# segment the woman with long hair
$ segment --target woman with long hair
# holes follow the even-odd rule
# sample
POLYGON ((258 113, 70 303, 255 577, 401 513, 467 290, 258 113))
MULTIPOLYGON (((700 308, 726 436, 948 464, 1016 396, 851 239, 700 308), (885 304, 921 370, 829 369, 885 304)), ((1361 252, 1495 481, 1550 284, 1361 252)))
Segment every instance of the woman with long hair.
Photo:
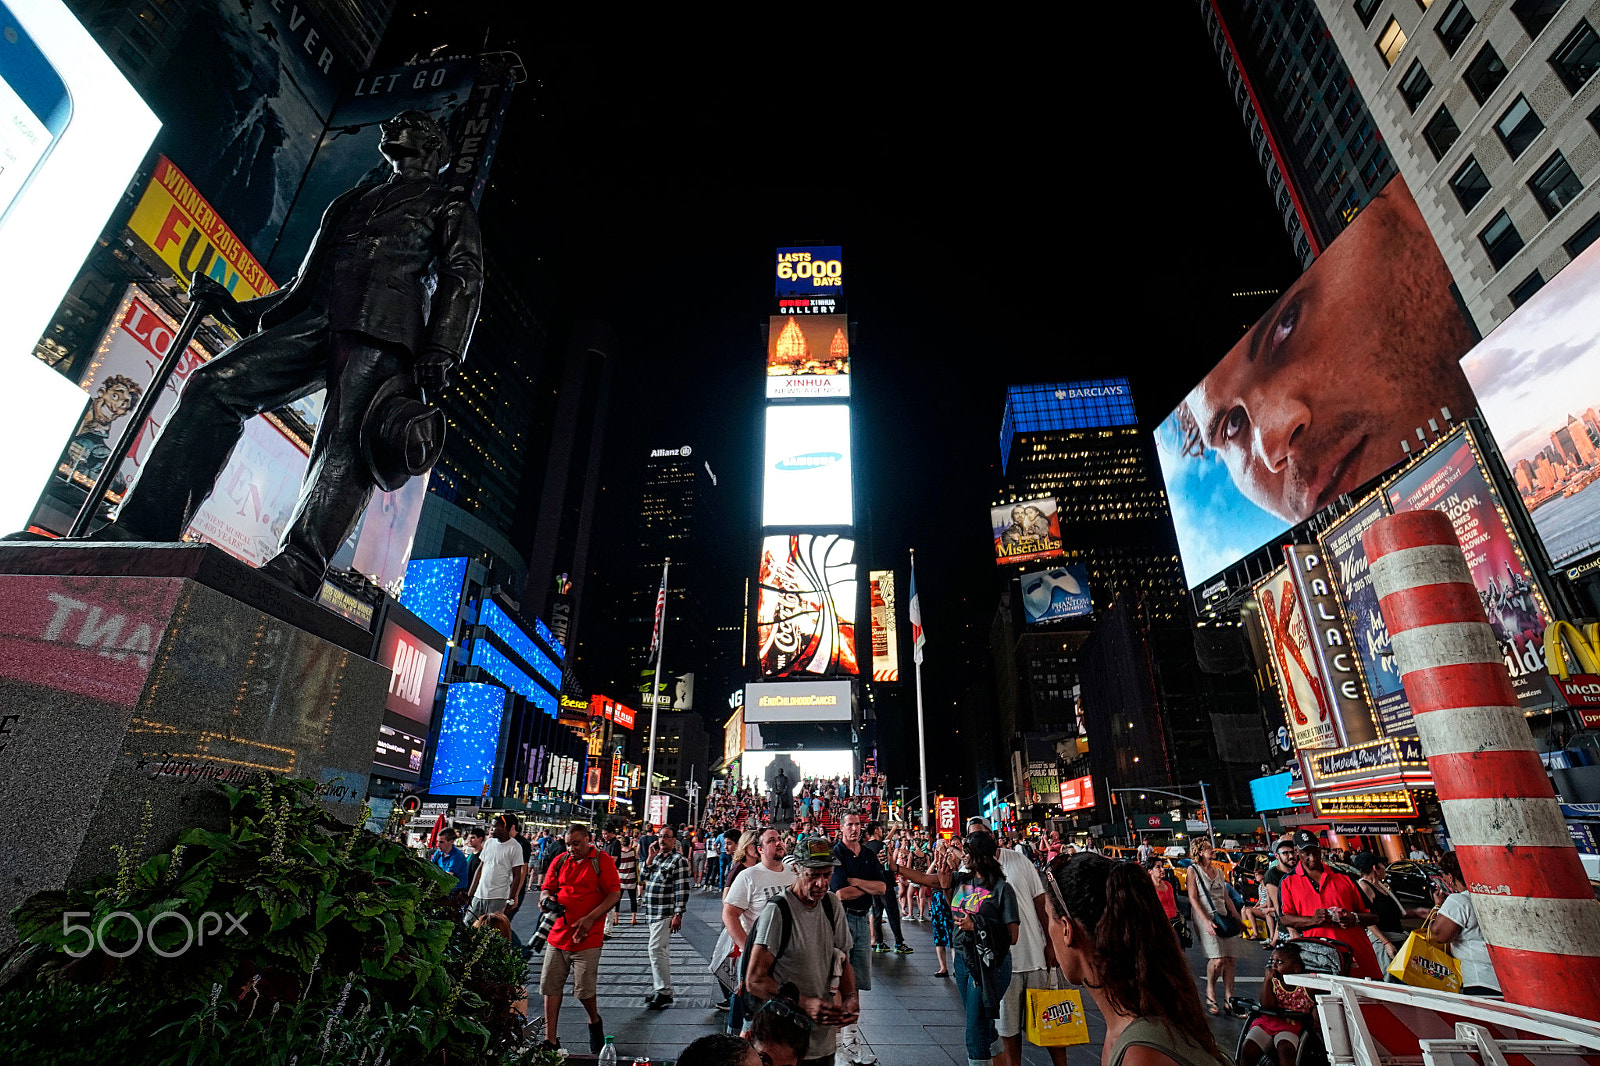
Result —
POLYGON ((743 831, 738 841, 727 872, 720 889, 722 897, 726 897, 728 888, 739 872, 751 866, 759 864, 761 860, 757 843, 760 833, 753 828, 743 831))
MULTIPOLYGON (((627 896, 630 906, 630 925, 637 925, 638 899, 638 839, 629 831, 625 831, 619 838, 619 855, 616 861, 619 883, 622 894, 627 896)), ((619 895, 616 911, 620 917, 621 898, 619 895)))
POLYGON ((1091 852, 1060 856, 1051 862, 1045 882, 1053 913, 1047 934, 1067 981, 1087 988, 1106 1024, 1101 1066, 1231 1066, 1211 1031, 1193 979, 1150 877, 1135 863, 1116 862, 1091 852))
POLYGON ((951 892, 950 905, 955 927, 954 975, 964 1004, 966 1021, 965 1042, 969 1066, 990 1063, 990 1048, 998 1038, 996 1026, 1001 1001, 1012 977, 1011 947, 1016 943, 1020 928, 1018 900, 999 863, 996 840, 989 832, 975 831, 965 837, 966 871, 946 869, 928 874, 897 867, 893 871, 927 888, 951 892))
POLYGON ((1225 1004, 1233 998, 1235 989, 1236 959, 1245 953, 1239 935, 1228 937, 1221 936, 1220 919, 1230 916, 1242 929, 1242 919, 1230 893, 1226 875, 1213 863, 1214 847, 1209 837, 1197 837, 1190 842, 1191 865, 1187 879, 1187 891, 1190 901, 1194 934, 1207 959, 1206 980, 1206 1008, 1213 1016, 1224 1014, 1215 997, 1215 983, 1221 977, 1225 1004))
MULTIPOLYGON (((953 918, 944 889, 933 890, 928 919, 932 925, 932 936, 939 968, 935 973, 936 977, 947 978, 951 976, 949 970, 948 950, 953 944, 953 918)), ((942 842, 936 847, 930 872, 939 875, 955 871, 960 865, 959 850, 942 842)))

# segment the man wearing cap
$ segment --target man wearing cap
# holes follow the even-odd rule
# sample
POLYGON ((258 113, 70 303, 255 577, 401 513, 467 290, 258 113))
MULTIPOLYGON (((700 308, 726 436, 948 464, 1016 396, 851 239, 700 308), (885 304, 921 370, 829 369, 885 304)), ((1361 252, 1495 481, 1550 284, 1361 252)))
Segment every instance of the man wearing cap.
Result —
POLYGON ((1382 975, 1375 954, 1365 932, 1365 926, 1377 923, 1377 915, 1369 911, 1364 895, 1350 877, 1324 865, 1319 839, 1312 833, 1304 829, 1295 831, 1294 842, 1300 861, 1297 869, 1280 881, 1281 923, 1305 936, 1334 938, 1350 945, 1354 957, 1351 976, 1382 980, 1382 975))
POLYGON ((802 1066, 833 1066, 839 1026, 855 1024, 859 1017, 859 996, 851 958, 851 937, 840 898, 828 890, 830 881, 839 862, 828 842, 819 838, 808 841, 797 851, 797 875, 794 883, 764 909, 748 939, 749 955, 745 980, 746 991, 758 1000, 772 1000, 785 985, 793 985, 801 1009, 814 1021, 802 1066))
POLYGON ((1298 858, 1293 837, 1285 834, 1274 845, 1275 860, 1262 874, 1260 899, 1266 907, 1269 930, 1268 948, 1275 943, 1279 924, 1277 920, 1282 908, 1280 890, 1282 880, 1297 868, 1298 858))
MULTIPOLYGON (((877 853, 863 845, 862 837, 862 817, 850 812, 842 818, 839 840, 832 849, 837 865, 832 874, 831 887, 843 904, 852 940, 851 959, 859 990, 866 991, 871 989, 871 937, 870 922, 873 899, 886 893, 888 880, 877 853)), ((859 1028, 851 1024, 842 1031, 841 1039, 848 1062, 866 1064, 877 1061, 860 1035, 859 1028)))

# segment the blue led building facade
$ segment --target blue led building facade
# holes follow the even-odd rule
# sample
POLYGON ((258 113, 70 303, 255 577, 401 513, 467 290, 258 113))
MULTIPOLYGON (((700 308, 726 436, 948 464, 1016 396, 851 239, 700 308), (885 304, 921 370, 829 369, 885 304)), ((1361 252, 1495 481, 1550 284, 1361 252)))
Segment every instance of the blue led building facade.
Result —
POLYGON ((1125 377, 1068 382, 1016 385, 1009 387, 1001 424, 1000 443, 1003 469, 1008 467, 1012 442, 1018 434, 1059 430, 1072 430, 1138 425, 1129 382, 1125 377))
POLYGON ((447 687, 429 786, 431 794, 480 797, 488 795, 493 780, 508 692, 499 686, 485 683, 455 682, 447 687))

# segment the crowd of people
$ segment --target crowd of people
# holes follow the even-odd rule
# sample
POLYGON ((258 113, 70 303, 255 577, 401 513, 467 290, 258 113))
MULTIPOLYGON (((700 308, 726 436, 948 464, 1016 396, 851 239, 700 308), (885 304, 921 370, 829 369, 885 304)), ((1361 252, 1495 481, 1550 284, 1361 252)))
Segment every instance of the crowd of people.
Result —
MULTIPOLYGON (((458 847, 454 831, 440 832, 431 860, 457 877, 462 919, 513 937, 509 922, 533 886, 541 920, 531 948, 542 951, 543 1039, 560 1047, 559 1009, 569 985, 587 1014, 589 1051, 598 1053, 605 1035, 596 999, 602 949, 618 921, 648 924, 652 991, 641 1006, 660 1011, 675 1001, 669 939, 680 930, 694 886, 720 895, 722 927, 709 967, 721 986, 726 1032, 697 1041, 683 1052, 682 1063, 872 1063, 876 1058, 859 1024, 861 998, 872 993, 874 954, 911 954, 902 925, 926 921, 931 927, 938 977, 951 979, 960 998, 968 1062, 1020 1066, 1029 990, 1048 988, 1057 969, 1094 999, 1105 1021, 1107 1045, 1145 1048, 1192 1066, 1224 1062, 1206 1018, 1234 1011, 1235 963, 1245 950, 1239 931, 1246 916, 1266 925, 1269 963, 1259 996, 1263 1006, 1305 1013, 1312 1006, 1304 990, 1283 980, 1304 967, 1297 938, 1327 938, 1345 945, 1351 975, 1377 979, 1406 937, 1404 922, 1425 912, 1402 905, 1385 882, 1386 861, 1366 851, 1350 855, 1355 873, 1331 864, 1318 836, 1303 829, 1279 840, 1249 899, 1224 875, 1209 837, 1190 842, 1186 882, 1180 891, 1165 857, 1146 845, 1128 862, 1047 835, 996 834, 982 818, 969 820, 964 837, 949 839, 881 823, 845 808, 834 832, 796 823, 787 833, 773 824, 692 829, 683 841, 672 826, 639 834, 625 826, 524 834, 514 815, 501 815, 458 847), (1182 955, 1191 931, 1208 964, 1201 994, 1182 955)), ((1449 890, 1438 893, 1432 935, 1457 955, 1468 994, 1498 994, 1494 973, 1453 853, 1440 861, 1449 890)), ((1270 1015, 1253 1017, 1245 1038, 1245 1060, 1292 1063, 1302 1024, 1270 1015)), ((851 794, 836 782, 805 781, 798 791, 842 803, 851 794)), ((732 811, 762 795, 750 788, 726 793, 732 811)))
POLYGON ((761 783, 753 778, 715 788, 709 794, 697 829, 708 835, 728 831, 759 830, 770 825, 788 823, 797 830, 836 830, 845 814, 854 813, 868 819, 882 818, 885 782, 882 774, 866 774, 856 777, 803 777, 796 783, 783 776, 777 777, 770 788, 763 788, 761 783))

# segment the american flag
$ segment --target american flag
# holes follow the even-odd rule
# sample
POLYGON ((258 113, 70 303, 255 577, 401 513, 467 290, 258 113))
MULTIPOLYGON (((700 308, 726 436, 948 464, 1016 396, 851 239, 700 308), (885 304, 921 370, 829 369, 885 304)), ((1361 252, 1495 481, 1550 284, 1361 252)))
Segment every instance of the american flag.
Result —
POLYGON ((910 593, 909 620, 912 632, 914 649, 914 663, 921 664, 924 660, 923 648, 925 643, 925 638, 921 614, 920 603, 913 567, 911 572, 910 585, 910 593))
POLYGON ((653 629, 649 655, 652 660, 656 656, 660 646, 667 593, 667 575, 664 567, 663 577, 655 605, 653 629))

